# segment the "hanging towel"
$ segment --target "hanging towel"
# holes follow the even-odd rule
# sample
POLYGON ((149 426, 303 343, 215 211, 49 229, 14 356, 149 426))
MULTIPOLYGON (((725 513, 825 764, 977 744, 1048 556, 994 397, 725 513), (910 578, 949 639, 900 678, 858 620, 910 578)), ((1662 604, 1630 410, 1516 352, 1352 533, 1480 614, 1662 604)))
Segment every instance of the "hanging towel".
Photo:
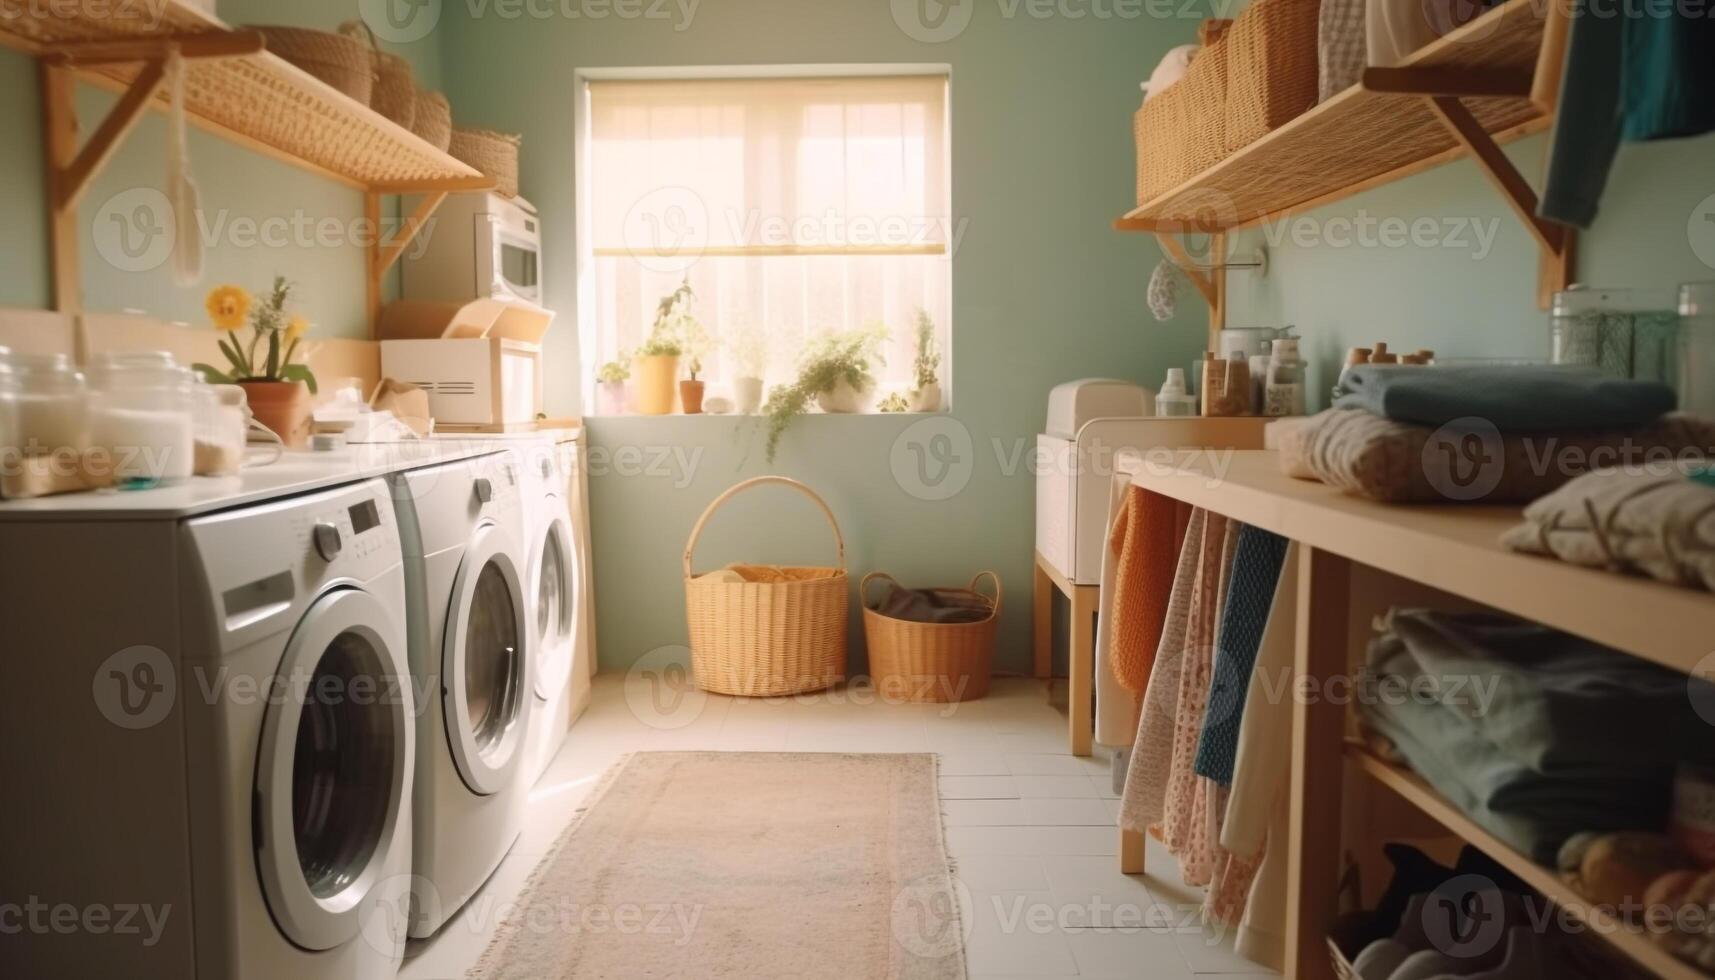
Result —
POLYGON ((1203 550, 1189 613, 1172 740, 1172 755, 1160 837, 1179 862, 1185 884, 1200 887, 1212 882, 1219 858, 1218 837, 1213 819, 1216 785, 1194 773, 1194 762, 1206 709, 1215 653, 1219 642, 1219 619, 1237 540, 1237 525, 1223 516, 1211 514, 1205 527, 1203 550))
POLYGON ((1572 11, 1571 31, 1551 146, 1550 168, 1539 212, 1544 218, 1588 228, 1593 221, 1621 139, 1641 141, 1697 135, 1715 129, 1715 61, 1708 56, 1715 47, 1715 18, 1672 4, 1650 9, 1644 0, 1624 0, 1615 7, 1599 8, 1586 0, 1579 0, 1572 11))
POLYGON ((1242 916, 1233 939, 1236 953, 1275 971, 1283 968, 1287 898, 1286 872, 1293 703, 1290 694, 1296 650, 1297 546, 1289 543, 1278 578, 1267 623, 1250 681, 1239 737, 1231 791, 1221 844, 1236 856, 1258 862, 1242 916))
POLYGON ((1153 828, 1164 816, 1166 790, 1171 764, 1172 742, 1191 600, 1197 579, 1208 512, 1195 508, 1190 516, 1181 550, 1161 639, 1148 685, 1123 788, 1119 825, 1140 834, 1153 828))
POLYGON ((1113 621, 1112 646, 1109 661, 1120 686, 1140 697, 1148 685, 1166 616, 1189 508, 1172 499, 1138 487, 1130 487, 1125 504, 1111 528, 1110 547, 1118 557, 1111 611, 1113 621))
POLYGON ((1195 772, 1222 785, 1231 785, 1250 678, 1269 618, 1288 540, 1263 529, 1247 526, 1240 528, 1231 581, 1220 625, 1220 647, 1210 688, 1207 712, 1195 764, 1195 772))

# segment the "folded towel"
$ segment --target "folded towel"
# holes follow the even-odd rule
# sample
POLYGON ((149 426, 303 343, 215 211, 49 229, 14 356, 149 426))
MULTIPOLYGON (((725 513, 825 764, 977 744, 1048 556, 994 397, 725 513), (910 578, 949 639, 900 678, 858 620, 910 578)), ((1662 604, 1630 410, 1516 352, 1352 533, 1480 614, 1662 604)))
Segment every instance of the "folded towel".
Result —
POLYGON ((1696 478, 1707 471, 1705 463, 1654 471, 1625 468, 1604 470, 1582 476, 1557 491, 1533 502, 1525 511, 1526 522, 1504 534, 1502 543, 1516 551, 1552 556, 1579 565, 1646 574, 1661 581, 1715 591, 1715 487, 1696 478))
POLYGON ((1109 660, 1116 680, 1126 690, 1140 696, 1147 688, 1167 613, 1167 607, 1190 512, 1189 506, 1135 486, 1131 488, 1110 532, 1110 547, 1118 557, 1111 607, 1112 627, 1109 660))
POLYGON ((1486 420, 1501 433, 1587 431, 1641 427, 1674 410, 1678 403, 1672 388, 1658 382, 1621 380, 1584 368, 1541 365, 1473 367, 1445 366, 1366 365, 1354 367, 1343 377, 1336 407, 1361 409, 1392 420, 1437 427, 1465 418, 1486 420))

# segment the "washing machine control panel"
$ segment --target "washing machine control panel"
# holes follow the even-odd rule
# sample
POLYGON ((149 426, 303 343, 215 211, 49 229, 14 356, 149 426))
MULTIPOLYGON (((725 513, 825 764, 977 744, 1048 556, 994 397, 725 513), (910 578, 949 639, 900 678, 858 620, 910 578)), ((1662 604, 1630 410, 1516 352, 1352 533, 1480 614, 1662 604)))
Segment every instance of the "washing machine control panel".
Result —
POLYGON ((383 496, 348 495, 315 508, 306 508, 294 517, 293 528, 301 551, 307 553, 311 573, 337 565, 340 574, 363 578, 369 561, 383 551, 395 548, 395 529, 390 500, 383 496))

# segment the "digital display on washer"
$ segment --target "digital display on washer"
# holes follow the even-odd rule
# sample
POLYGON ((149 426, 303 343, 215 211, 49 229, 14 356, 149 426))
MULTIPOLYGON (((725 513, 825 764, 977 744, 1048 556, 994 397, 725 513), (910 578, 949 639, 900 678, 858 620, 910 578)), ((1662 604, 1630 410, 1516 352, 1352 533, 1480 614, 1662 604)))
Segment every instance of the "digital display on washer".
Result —
POLYGON ((373 499, 350 507, 353 533, 359 535, 378 526, 381 522, 377 506, 373 499))

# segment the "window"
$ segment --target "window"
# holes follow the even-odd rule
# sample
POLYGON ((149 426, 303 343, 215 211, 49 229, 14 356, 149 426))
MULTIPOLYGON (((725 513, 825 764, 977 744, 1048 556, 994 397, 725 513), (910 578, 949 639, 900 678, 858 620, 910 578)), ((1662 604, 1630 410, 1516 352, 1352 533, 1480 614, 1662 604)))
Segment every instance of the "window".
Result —
POLYGON ((730 394, 735 379, 760 375, 770 388, 794 380, 804 351, 828 334, 883 329, 876 400, 915 389, 920 311, 933 326, 943 391, 950 389, 950 257, 961 232, 950 219, 945 74, 908 75, 637 80, 598 79, 588 82, 587 150, 581 174, 581 281, 588 293, 585 336, 597 352, 587 370, 635 352, 650 336, 660 301, 688 282, 695 297, 690 310, 708 336, 701 376, 712 394, 730 394))

